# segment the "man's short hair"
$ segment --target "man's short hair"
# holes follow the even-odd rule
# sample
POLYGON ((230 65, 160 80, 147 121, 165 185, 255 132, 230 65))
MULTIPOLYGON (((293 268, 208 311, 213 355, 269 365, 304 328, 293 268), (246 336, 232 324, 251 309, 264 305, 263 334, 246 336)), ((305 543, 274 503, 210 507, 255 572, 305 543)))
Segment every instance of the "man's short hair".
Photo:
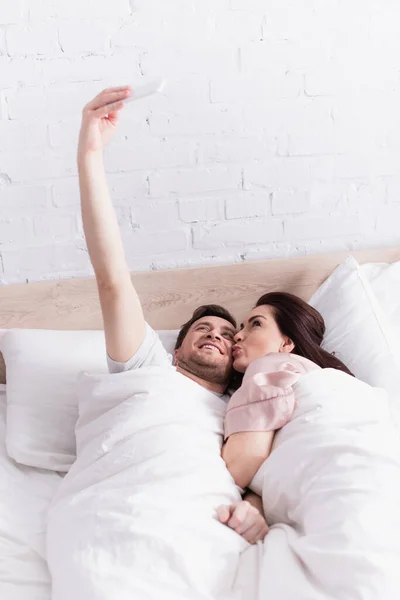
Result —
POLYGON ((175 351, 180 348, 192 324, 199 320, 205 317, 218 317, 224 319, 232 324, 237 329, 237 324, 235 319, 228 310, 219 305, 209 304, 211 305, 204 305, 197 308, 194 312, 190 320, 185 323, 182 327, 179 333, 175 347, 175 351))

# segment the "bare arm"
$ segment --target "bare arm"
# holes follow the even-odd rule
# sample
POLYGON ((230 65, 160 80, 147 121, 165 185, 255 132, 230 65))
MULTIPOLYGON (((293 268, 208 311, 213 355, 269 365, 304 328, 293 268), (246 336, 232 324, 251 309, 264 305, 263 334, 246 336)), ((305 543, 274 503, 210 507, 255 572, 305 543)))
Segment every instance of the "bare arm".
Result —
POLYGON ((271 450, 274 432, 248 432, 234 433, 229 437, 222 450, 222 456, 226 463, 227 467, 234 479, 237 485, 244 489, 250 484, 258 470, 269 455, 271 450))
POLYGON ((123 107, 123 102, 130 94, 129 87, 106 90, 102 92, 84 108, 78 150, 78 165, 83 225, 87 245, 97 282, 104 324, 107 352, 112 359, 118 362, 126 362, 134 355, 144 340, 145 332, 145 322, 140 301, 133 286, 125 256, 117 220, 108 189, 103 161, 103 150, 114 134, 118 123, 118 113, 123 107))
POLYGON ((253 492, 251 491, 247 491, 243 497, 243 500, 246 501, 252 506, 265 518, 265 514, 264 511, 262 498, 253 492))

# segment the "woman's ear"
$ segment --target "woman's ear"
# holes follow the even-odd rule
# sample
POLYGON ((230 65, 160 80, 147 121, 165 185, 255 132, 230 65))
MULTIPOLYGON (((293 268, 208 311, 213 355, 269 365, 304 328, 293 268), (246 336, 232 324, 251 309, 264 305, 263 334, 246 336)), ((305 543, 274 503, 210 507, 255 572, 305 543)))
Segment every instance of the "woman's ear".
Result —
POLYGON ((279 352, 286 353, 290 353, 294 350, 295 346, 295 345, 291 339, 286 337, 285 337, 283 341, 280 349, 279 352))

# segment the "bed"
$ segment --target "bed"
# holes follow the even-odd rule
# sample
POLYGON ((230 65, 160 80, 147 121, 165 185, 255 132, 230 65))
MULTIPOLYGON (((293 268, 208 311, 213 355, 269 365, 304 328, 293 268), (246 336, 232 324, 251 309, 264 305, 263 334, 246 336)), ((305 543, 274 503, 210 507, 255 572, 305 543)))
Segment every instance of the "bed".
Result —
MULTIPOLYGON (((143 303, 146 319, 156 330, 177 330, 198 305, 211 302, 224 305, 236 315, 239 321, 260 295, 268 291, 282 290, 296 294, 308 301, 338 266, 345 260, 347 252, 298 258, 272 260, 221 266, 133 274, 133 280, 143 303)), ((47 600, 51 597, 50 582, 45 555, 45 526, 48 506, 67 468, 62 464, 50 469, 38 468, 30 457, 19 460, 18 452, 11 458, 5 447, 6 428, 12 423, 12 418, 6 425, 7 393, 7 371, 3 358, 0 353, 0 442, 1 446, 0 467, 1 506, 0 513, 0 597, 9 600, 47 600)), ((4 286, 0 290, 0 349, 2 349, 1 336, 12 330, 82 331, 101 330, 101 316, 94 279, 71 280, 4 286)), ((368 276, 372 278, 377 274, 372 265, 383 264, 390 265, 400 261, 400 247, 367 250, 351 253, 360 265, 368 265, 368 276)), ((254 547, 245 553, 237 577, 238 590, 246 582, 246 597, 257 599, 257 584, 251 589, 251 579, 257 577, 257 555, 261 548, 254 547)), ((325 290, 321 306, 333 297, 333 291, 325 290)), ((7 367, 13 374, 14 362, 5 353, 7 367)), ((376 284, 377 297, 386 290, 376 284)), ((17 378, 13 375, 12 386, 14 395, 17 378)))

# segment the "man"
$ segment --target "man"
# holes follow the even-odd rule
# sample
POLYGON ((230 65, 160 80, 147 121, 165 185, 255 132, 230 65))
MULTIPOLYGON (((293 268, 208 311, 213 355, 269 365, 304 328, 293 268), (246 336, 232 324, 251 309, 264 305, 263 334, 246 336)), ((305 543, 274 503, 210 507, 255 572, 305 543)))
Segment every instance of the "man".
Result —
MULTIPOLYGON (((78 161, 83 223, 87 245, 97 282, 104 324, 106 344, 110 372, 115 373, 152 365, 170 367, 169 358, 155 332, 146 324, 140 301, 132 284, 116 217, 109 194, 103 162, 103 150, 116 131, 119 113, 132 91, 128 86, 104 90, 84 108, 78 148, 78 161)), ((188 377, 210 392, 223 396, 232 377, 232 357, 231 350, 236 329, 236 322, 229 312, 219 306, 210 305, 198 308, 190 320, 181 330, 174 355, 175 370, 183 377, 188 377)), ((221 507, 218 513, 219 519, 252 543, 264 538, 268 527, 258 510, 247 501, 228 507, 221 507)))

